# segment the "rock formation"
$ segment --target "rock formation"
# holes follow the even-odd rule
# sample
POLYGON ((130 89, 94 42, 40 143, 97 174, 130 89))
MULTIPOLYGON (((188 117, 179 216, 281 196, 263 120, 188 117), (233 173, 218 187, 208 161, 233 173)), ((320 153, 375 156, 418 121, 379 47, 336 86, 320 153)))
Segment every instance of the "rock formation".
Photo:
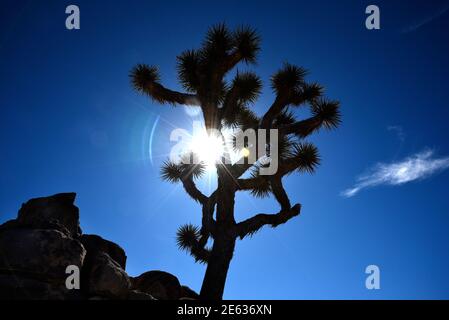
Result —
POLYGON ((127 255, 120 246, 97 235, 83 235, 79 223, 79 210, 74 204, 76 193, 62 193, 47 197, 32 199, 22 205, 17 218, 0 225, 0 299, 39 300, 53 299, 84 300, 121 299, 128 300, 183 299, 197 299, 198 295, 188 287, 182 286, 175 276, 163 271, 148 271, 137 277, 131 277, 125 272, 127 255), (66 281, 69 276, 66 272, 67 266, 76 266, 80 272, 80 288, 67 289, 66 281))

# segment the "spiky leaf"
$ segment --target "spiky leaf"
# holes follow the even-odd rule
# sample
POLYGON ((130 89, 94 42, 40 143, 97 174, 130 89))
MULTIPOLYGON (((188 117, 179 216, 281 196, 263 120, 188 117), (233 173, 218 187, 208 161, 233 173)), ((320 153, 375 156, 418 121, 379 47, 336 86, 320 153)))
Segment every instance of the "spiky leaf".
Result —
POLYGON ((243 103, 250 102, 252 103, 255 102, 260 93, 262 86, 262 82, 259 77, 255 74, 251 72, 247 72, 241 73, 238 72, 232 82, 232 87, 237 93, 238 99, 242 101, 243 103))
POLYGON ((239 110, 239 111, 237 115, 236 120, 237 123, 239 128, 244 131, 247 129, 251 128, 255 128, 258 126, 259 120, 259 119, 255 113, 251 110, 245 107, 244 107, 239 110))
POLYGON ((320 97, 323 93, 324 89, 320 84, 316 83, 309 83, 311 84, 306 84, 302 86, 302 95, 305 100, 310 102, 314 101, 320 97))
POLYGON ((304 83, 295 93, 291 99, 292 106, 293 105, 298 106, 306 102, 313 103, 323 94, 323 87, 320 85, 316 83, 312 83, 310 84, 304 83))
POLYGON ((161 177, 162 179, 172 183, 178 182, 182 179, 183 175, 183 169, 181 165, 169 161, 165 161, 162 166, 161 171, 161 177))
POLYGON ((181 162, 184 162, 180 165, 182 172, 183 177, 192 177, 195 179, 200 178, 206 171, 206 166, 204 162, 193 161, 196 159, 194 154, 191 154, 191 156, 188 155, 184 157, 184 161, 181 162), (187 159, 185 159, 186 157, 190 157, 187 159))
POLYGON ((247 26, 239 27, 233 34, 232 41, 233 39, 233 44, 240 54, 243 60, 247 63, 255 63, 256 61, 257 55, 260 50, 260 37, 255 29, 247 26))
POLYGON ((203 48, 202 52, 203 54, 203 58, 207 63, 212 64, 219 63, 222 58, 226 57, 233 44, 232 38, 232 34, 224 23, 220 23, 211 27, 207 32, 205 41, 203 44, 203 48))
POLYGON ((272 87, 278 94, 282 92, 297 90, 300 85, 304 84, 304 78, 307 72, 304 68, 289 64, 290 63, 285 63, 282 69, 277 72, 272 76, 271 81, 272 87))
POLYGON ((148 86, 160 80, 160 78, 157 67, 153 66, 149 66, 145 64, 138 64, 131 70, 130 75, 132 85, 136 91, 148 94, 148 86))
POLYGON ((306 142, 304 143, 295 144, 293 154, 294 152, 294 158, 296 162, 298 171, 305 172, 313 173, 320 162, 320 158, 319 156, 318 149, 311 143, 306 142))
POLYGON ((279 114, 278 114, 274 120, 273 125, 274 128, 279 128, 277 127, 289 125, 295 123, 296 121, 294 114, 287 108, 286 108, 279 114))
POLYGON ((199 239, 200 235, 200 228, 191 224, 186 224, 178 228, 177 233, 177 244, 180 249, 190 251, 192 247, 194 247, 197 243, 199 239))
POLYGON ((200 245, 200 228, 191 224, 187 224, 178 228, 177 235, 177 244, 180 249, 188 252, 194 258, 196 262, 207 263, 210 255, 210 250, 200 245))
POLYGON ((270 195, 271 189, 271 187, 267 176, 263 176, 259 175, 259 169, 257 166, 251 171, 251 175, 252 179, 255 179, 257 183, 255 188, 251 189, 250 194, 257 198, 264 198, 270 195))
POLYGON ((312 104, 312 114, 318 118, 319 118, 325 128, 330 129, 336 128, 340 124, 341 120, 341 115, 339 109, 339 101, 331 101, 321 98, 316 101, 316 102, 312 104))
POLYGON ((188 50, 180 54, 177 58, 177 63, 178 77, 181 83, 185 89, 191 92, 194 92, 198 90, 200 86, 200 80, 199 76, 200 68, 200 53, 195 50, 188 50))
POLYGON ((292 139, 291 137, 284 135, 280 135, 278 141, 278 155, 280 159, 286 159, 291 157, 294 156, 295 148, 296 144, 295 143, 292 139))

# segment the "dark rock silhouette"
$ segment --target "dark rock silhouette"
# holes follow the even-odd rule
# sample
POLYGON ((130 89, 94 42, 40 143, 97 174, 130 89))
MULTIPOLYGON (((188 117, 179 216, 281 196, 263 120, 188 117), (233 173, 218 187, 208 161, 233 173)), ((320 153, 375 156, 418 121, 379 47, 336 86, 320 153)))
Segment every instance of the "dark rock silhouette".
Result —
POLYGON ((23 205, 19 211, 17 220, 20 225, 36 229, 56 229, 66 233, 68 231, 70 236, 77 237, 82 233, 79 224, 79 211, 77 207, 73 205, 76 195, 75 193, 62 193, 47 197, 31 199, 23 205))
POLYGON ((133 287, 138 290, 152 295, 158 299, 169 300, 173 300, 181 298, 181 286, 178 279, 174 276, 166 272, 160 271, 148 271, 135 278, 132 279, 133 287))
POLYGON ((200 298, 198 294, 194 291, 188 287, 183 285, 182 287, 181 285, 181 299, 191 299, 195 300, 200 298))
POLYGON ((8 229, 0 231, 0 244, 1 252, 0 269, 15 272, 25 273, 40 279, 55 279, 66 278, 65 270, 67 266, 71 265, 82 266, 86 253, 86 251, 80 242, 71 238, 57 230, 29 229, 8 229))
POLYGON ((89 253, 87 257, 88 260, 91 256, 95 255, 99 253, 99 252, 103 252, 109 255, 109 257, 113 259, 122 269, 126 269, 126 261, 127 257, 125 252, 123 248, 116 244, 110 241, 104 239, 97 235, 81 235, 80 240, 83 245, 89 253))
POLYGON ((187 287, 181 285, 175 276, 163 271, 148 271, 135 278, 129 277, 125 271, 127 257, 125 251, 118 245, 97 235, 83 235, 79 223, 79 210, 74 204, 76 193, 62 193, 47 197, 32 199, 22 205, 17 218, 0 225, 0 299, 17 299, 21 300, 52 299, 84 300, 121 299, 141 300, 197 298, 197 294, 187 287), (66 268, 70 265, 78 266, 80 273, 80 289, 70 289, 66 288, 66 279, 71 275, 66 273, 66 268))
POLYGON ((114 298, 115 297, 125 297, 131 288, 131 282, 129 277, 119 264, 112 259, 107 253, 102 252, 98 252, 86 266, 88 270, 86 273, 88 281, 88 289, 90 294, 114 298))

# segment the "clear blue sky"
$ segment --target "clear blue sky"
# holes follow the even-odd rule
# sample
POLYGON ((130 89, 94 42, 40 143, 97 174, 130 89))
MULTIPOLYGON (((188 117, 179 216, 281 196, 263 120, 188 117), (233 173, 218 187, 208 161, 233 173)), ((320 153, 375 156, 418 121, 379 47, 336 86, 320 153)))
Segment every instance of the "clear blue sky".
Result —
MULTIPOLYGON (((0 1, 0 222, 13 218, 22 202, 30 198, 68 191, 76 191, 83 232, 98 234, 121 245, 128 254, 128 273, 135 276, 147 270, 160 269, 173 273, 184 283, 196 290, 200 289, 204 268, 175 246, 175 230, 183 223, 200 221, 200 209, 180 188, 159 180, 159 166, 172 145, 168 139, 172 124, 189 129, 190 118, 183 109, 158 105, 132 91, 127 74, 136 63, 158 64, 166 86, 179 89, 175 69, 175 58, 182 50, 198 47, 208 26, 225 20, 230 26, 249 24, 258 29, 263 39, 258 65, 252 68, 264 79, 264 94, 255 106, 259 115, 274 99, 267 80, 285 60, 310 69, 309 80, 317 80, 326 87, 328 96, 342 101, 343 124, 337 131, 320 133, 311 139, 319 147, 323 161, 315 175, 290 176, 285 183, 292 201, 304 204, 301 216, 275 229, 265 228, 252 238, 238 242, 225 290, 225 298, 337 298, 449 298, 449 205, 448 192, 449 172, 443 170, 401 185, 382 185, 364 189, 351 198, 342 197, 341 192, 355 185, 358 176, 377 163, 397 163, 426 150, 433 150, 433 158, 446 159, 449 154, 448 130, 449 22, 448 1, 205 1, 44 1, 0 1), (365 27, 365 7, 376 3, 381 9, 381 31, 368 31, 365 27), (81 11, 81 31, 65 30, 65 6, 78 4, 81 11), (377 264, 381 271, 381 290, 365 290, 365 266, 377 264), (153 166, 149 158, 149 137, 156 117, 161 117, 153 139, 153 166)), ((260 212, 277 212, 278 206, 272 199, 258 200, 239 193, 236 210, 238 219, 260 212)))

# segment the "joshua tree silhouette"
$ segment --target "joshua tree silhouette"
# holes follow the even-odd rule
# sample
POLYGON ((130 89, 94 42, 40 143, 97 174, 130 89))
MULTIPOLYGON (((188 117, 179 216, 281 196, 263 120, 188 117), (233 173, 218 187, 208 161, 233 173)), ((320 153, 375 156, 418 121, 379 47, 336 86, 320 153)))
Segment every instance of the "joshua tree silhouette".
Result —
POLYGON ((240 63, 254 64, 260 48, 260 38, 257 32, 249 27, 241 27, 231 31, 223 23, 210 28, 200 49, 185 51, 176 58, 179 81, 188 93, 177 92, 166 88, 160 83, 157 67, 140 64, 133 68, 130 75, 133 87, 161 104, 177 104, 201 107, 206 129, 222 130, 228 127, 247 129, 278 129, 278 171, 273 175, 260 175, 260 168, 265 165, 259 161, 253 164, 247 162, 230 164, 221 162, 216 164, 218 188, 208 196, 204 194, 196 187, 195 180, 205 172, 204 164, 190 164, 165 162, 162 171, 162 178, 168 181, 182 183, 186 193, 202 206, 202 226, 198 227, 189 224, 179 228, 177 234, 179 247, 188 251, 196 260, 208 264, 200 294, 201 299, 222 299, 227 273, 237 240, 253 234, 266 224, 275 227, 300 214, 301 207, 299 203, 292 206, 283 185, 282 178, 294 172, 313 172, 320 162, 317 147, 302 140, 323 127, 329 129, 337 127, 340 122, 339 102, 327 100, 323 95, 323 88, 319 84, 305 82, 306 69, 287 63, 270 78, 271 86, 275 95, 275 100, 262 117, 258 117, 250 108, 261 91, 262 83, 258 76, 251 72, 236 72, 233 80, 227 83, 224 77, 240 63), (234 215, 235 194, 239 191, 248 191, 256 197, 274 196, 280 206, 279 212, 274 214, 259 213, 244 221, 236 222, 234 215), (311 114, 309 118, 298 121, 289 109, 308 105, 311 114), (212 247, 208 248, 207 243, 210 238, 214 241, 212 247))

